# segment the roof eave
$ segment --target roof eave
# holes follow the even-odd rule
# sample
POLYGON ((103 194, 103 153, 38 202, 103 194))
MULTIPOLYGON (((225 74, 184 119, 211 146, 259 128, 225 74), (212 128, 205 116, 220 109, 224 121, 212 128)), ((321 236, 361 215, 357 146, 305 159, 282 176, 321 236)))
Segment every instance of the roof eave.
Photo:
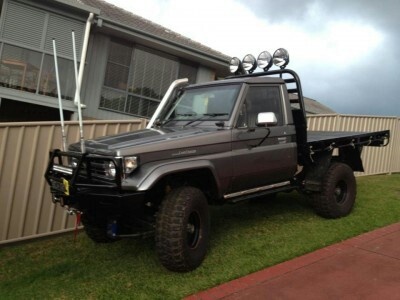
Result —
POLYGON ((85 11, 89 13, 92 13, 96 15, 100 15, 100 9, 84 4, 79 3, 74 1, 62 0, 53 0, 56 2, 60 4, 80 10, 85 11))

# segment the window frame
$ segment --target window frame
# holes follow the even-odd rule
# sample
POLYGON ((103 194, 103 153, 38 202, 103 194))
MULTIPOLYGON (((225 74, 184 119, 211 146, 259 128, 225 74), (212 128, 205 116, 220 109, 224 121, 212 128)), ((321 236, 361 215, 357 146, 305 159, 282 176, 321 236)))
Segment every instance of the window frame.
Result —
MULTIPOLYGON (((286 123, 287 125, 286 107, 284 95, 281 84, 277 84, 275 83, 271 84, 267 83, 259 83, 255 84, 246 84, 246 87, 243 93, 242 98, 239 105, 238 104, 237 114, 236 118, 234 122, 234 127, 240 129, 244 129, 257 128, 257 126, 251 127, 247 124, 246 126, 239 126, 240 118, 241 111, 243 106, 246 105, 247 97, 249 93, 251 88, 278 88, 278 94, 279 99, 278 104, 280 111, 280 117, 276 126, 284 126, 286 123)), ((246 121, 248 124, 248 112, 246 108, 246 121)), ((276 112, 272 111, 260 111, 257 113, 268 112, 274 112, 278 116, 276 112)))

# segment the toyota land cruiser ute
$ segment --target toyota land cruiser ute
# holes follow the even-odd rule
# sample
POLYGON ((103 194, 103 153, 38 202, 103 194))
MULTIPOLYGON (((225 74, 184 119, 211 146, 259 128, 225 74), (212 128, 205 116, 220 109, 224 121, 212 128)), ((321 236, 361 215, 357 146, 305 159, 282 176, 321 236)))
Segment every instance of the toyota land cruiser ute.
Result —
POLYGON ((289 54, 283 49, 278 49, 273 57, 264 51, 259 57, 258 63, 265 71, 253 74, 257 62, 253 56, 247 55, 242 62, 235 57, 231 62, 231 71, 236 74, 223 80, 198 84, 186 85, 187 80, 178 80, 173 83, 150 121, 146 129, 84 141, 84 151, 79 143, 71 144, 67 151, 51 150, 48 167, 45 175, 55 202, 82 216, 82 221, 87 235, 96 242, 111 242, 125 237, 154 236, 158 256, 162 264, 169 270, 183 272, 197 268, 205 258, 210 235, 209 206, 235 202, 295 190, 308 194, 312 198, 316 213, 327 218, 338 218, 348 215, 352 210, 356 196, 356 183, 353 171, 364 171, 360 155, 364 146, 385 146, 389 140, 389 131, 371 132, 317 132, 307 131, 305 110, 300 80, 295 72, 285 68, 289 54), (272 59, 281 69, 269 71, 272 59))

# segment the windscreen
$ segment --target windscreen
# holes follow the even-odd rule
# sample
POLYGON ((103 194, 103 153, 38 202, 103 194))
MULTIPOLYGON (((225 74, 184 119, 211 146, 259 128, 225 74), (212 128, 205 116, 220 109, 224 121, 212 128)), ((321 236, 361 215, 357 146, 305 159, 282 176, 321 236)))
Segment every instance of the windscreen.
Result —
POLYGON ((168 111, 164 120, 167 121, 178 120, 214 120, 229 120, 236 99, 241 85, 219 85, 217 86, 211 86, 186 89, 175 101, 168 111))

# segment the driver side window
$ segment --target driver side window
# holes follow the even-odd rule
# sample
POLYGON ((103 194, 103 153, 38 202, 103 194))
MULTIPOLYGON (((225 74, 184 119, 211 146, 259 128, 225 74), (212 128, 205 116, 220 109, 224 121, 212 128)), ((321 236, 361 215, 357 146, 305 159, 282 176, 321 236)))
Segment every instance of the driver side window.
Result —
POLYGON ((237 128, 253 128, 257 127, 256 122, 258 114, 262 112, 274 112, 276 116, 278 122, 277 126, 283 125, 283 117, 282 112, 280 90, 278 86, 250 86, 247 92, 245 100, 239 112, 239 116, 237 124, 237 128))

